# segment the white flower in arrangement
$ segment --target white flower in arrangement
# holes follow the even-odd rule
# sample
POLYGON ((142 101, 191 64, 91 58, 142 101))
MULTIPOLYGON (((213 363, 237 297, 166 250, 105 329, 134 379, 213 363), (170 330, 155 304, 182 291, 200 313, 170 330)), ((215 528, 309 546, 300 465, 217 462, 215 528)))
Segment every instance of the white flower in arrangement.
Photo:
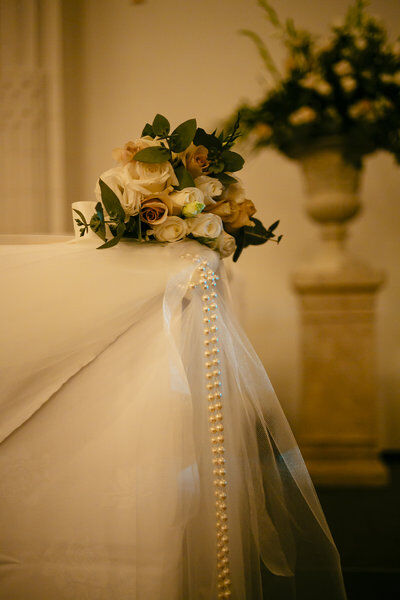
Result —
POLYGON ((364 50, 367 46, 367 41, 362 37, 356 36, 354 39, 354 43, 355 47, 359 50, 364 50))
POLYGON ((123 167, 125 180, 130 182, 131 186, 140 192, 146 194, 151 194, 161 192, 171 185, 177 185, 178 181, 175 175, 174 171, 170 162, 158 163, 145 163, 134 160, 128 163, 123 167))
MULTIPOLYGON (((124 168, 119 166, 120 167, 115 167, 101 174, 100 177, 112 190, 118 198, 123 208, 126 215, 130 216, 134 216, 138 214, 142 202, 146 196, 145 190, 139 190, 132 186, 130 178, 127 178, 124 168)), ((97 201, 102 201, 99 182, 97 182, 95 189, 95 194, 97 201)))
POLYGON ((300 80, 299 82, 301 86, 307 89, 311 89, 317 91, 320 95, 324 96, 329 95, 332 91, 332 87, 327 81, 322 78, 320 74, 316 73, 309 73, 306 77, 300 80))
POLYGON ((206 205, 215 203, 214 198, 220 196, 223 191, 223 185, 218 179, 210 177, 206 175, 202 175, 195 178, 195 184, 198 189, 201 190, 204 195, 204 200, 206 205))
POLYGON ((169 199, 171 203, 171 210, 172 214, 176 215, 180 215, 183 209, 186 205, 195 203, 200 204, 204 207, 205 201, 204 195, 202 191, 196 187, 188 187, 181 190, 173 192, 169 194, 169 199))
POLYGON ((188 230, 187 221, 177 216, 168 216, 162 224, 153 226, 152 229, 147 232, 148 235, 154 235, 157 241, 162 242, 174 242, 179 241, 186 237, 188 230))
POLYGON ((290 114, 288 119, 291 124, 295 126, 312 123, 316 120, 317 114, 315 110, 308 106, 304 106, 290 114))
POLYGON ((160 146, 161 142, 152 138, 148 136, 143 136, 145 137, 138 138, 133 141, 129 141, 121 148, 115 148, 112 152, 112 156, 115 161, 120 163, 120 164, 124 165, 132 161, 134 157, 139 151, 149 147, 160 146))
POLYGON ((346 76, 341 78, 340 83, 343 90, 347 92, 351 92, 355 90, 357 86, 357 81, 352 77, 350 76, 346 76))
POLYGON ((237 204, 244 202, 246 198, 246 194, 245 189, 241 180, 236 176, 234 177, 238 180, 234 183, 231 183, 226 189, 221 196, 221 200, 229 201, 233 201, 237 204))
POLYGON ((193 218, 187 219, 186 222, 188 225, 189 232, 195 237, 202 237, 211 239, 215 239, 219 237, 223 230, 223 224, 221 218, 217 215, 210 213, 203 213, 193 218))
POLYGON ((333 65, 333 69, 336 74, 341 77, 344 76, 349 75, 353 73, 353 69, 351 63, 347 60, 341 60, 333 65))
POLYGON ((372 102, 366 99, 363 99, 350 106, 348 112, 351 117, 355 119, 363 118, 370 121, 374 121, 375 115, 372 102))
POLYGON ((224 231, 222 232, 216 241, 215 248, 220 254, 222 258, 226 258, 234 253, 236 248, 236 242, 234 237, 224 231))

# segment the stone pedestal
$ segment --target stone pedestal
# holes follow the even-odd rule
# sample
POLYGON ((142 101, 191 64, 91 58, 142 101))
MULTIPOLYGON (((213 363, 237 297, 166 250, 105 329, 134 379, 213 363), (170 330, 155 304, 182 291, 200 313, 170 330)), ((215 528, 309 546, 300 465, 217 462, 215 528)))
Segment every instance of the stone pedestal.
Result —
POLYGON ((375 296, 383 280, 382 274, 360 265, 356 268, 326 273, 311 269, 299 269, 292 280, 300 300, 302 328, 302 396, 299 421, 299 443, 314 483, 325 485, 381 485, 387 482, 387 471, 378 456, 378 422, 376 388, 374 317, 375 296))
POLYGON ((382 272, 376 271, 351 255, 346 247, 347 225, 360 211, 359 186, 361 171, 344 160, 340 139, 325 139, 309 148, 299 159, 305 180, 307 213, 319 225, 322 241, 309 263, 297 269, 292 280, 300 301, 302 336, 302 394, 299 413, 299 443, 311 475, 317 485, 381 485, 387 482, 387 471, 378 454, 378 422, 375 355, 374 312, 376 295, 384 279, 382 272))

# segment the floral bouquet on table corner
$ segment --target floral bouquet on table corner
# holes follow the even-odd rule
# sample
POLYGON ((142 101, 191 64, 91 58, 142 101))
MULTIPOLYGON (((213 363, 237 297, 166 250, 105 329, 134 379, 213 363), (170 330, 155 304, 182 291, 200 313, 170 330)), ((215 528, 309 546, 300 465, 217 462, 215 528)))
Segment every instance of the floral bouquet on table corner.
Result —
POLYGON ((219 252, 222 258, 232 254, 236 262, 245 246, 262 244, 271 239, 278 244, 282 236, 275 236, 278 220, 267 229, 254 216, 256 209, 252 201, 246 198, 244 187, 235 174, 243 168, 244 160, 239 154, 231 150, 238 136, 239 121, 235 123, 228 133, 209 133, 198 127, 195 119, 186 120, 170 133, 170 124, 164 116, 157 114, 152 124, 146 124, 140 137, 113 151, 113 158, 118 162, 117 166, 103 173, 98 180, 95 191, 97 202, 94 213, 89 222, 79 210, 73 209, 77 215, 75 220, 83 237, 90 229, 104 241, 99 249, 109 248, 119 243, 122 238, 130 238, 139 242, 177 242, 186 238, 193 239, 219 252))

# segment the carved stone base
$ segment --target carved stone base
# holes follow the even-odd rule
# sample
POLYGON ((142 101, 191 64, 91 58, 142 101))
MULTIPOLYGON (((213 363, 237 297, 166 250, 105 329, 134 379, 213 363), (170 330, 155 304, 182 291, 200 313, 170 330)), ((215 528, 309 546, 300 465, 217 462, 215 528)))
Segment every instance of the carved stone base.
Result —
POLYGON ((302 394, 299 419, 299 443, 314 483, 321 485, 373 486, 386 484, 388 477, 387 470, 379 458, 378 421, 375 362, 374 308, 376 293, 383 280, 383 274, 348 258, 329 270, 326 264, 315 264, 298 270, 293 282, 300 300, 302 341, 302 394))

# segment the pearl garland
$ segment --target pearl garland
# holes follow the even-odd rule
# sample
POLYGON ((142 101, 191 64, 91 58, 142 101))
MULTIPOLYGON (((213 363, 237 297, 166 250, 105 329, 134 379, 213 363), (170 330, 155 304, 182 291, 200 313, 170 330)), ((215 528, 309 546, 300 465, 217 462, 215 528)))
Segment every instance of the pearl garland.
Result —
POLYGON ((217 311, 218 307, 217 302, 218 295, 215 289, 219 278, 210 267, 207 261, 197 256, 192 259, 198 263, 196 270, 198 284, 192 281, 189 285, 190 288, 202 288, 203 333, 204 357, 205 361, 206 397, 208 402, 209 420, 209 427, 214 478, 213 482, 214 488, 216 512, 217 564, 217 577, 218 599, 226 599, 232 597, 229 561, 229 544, 227 506, 226 502, 227 496, 226 490, 228 485, 226 478, 225 459, 223 411, 222 394, 220 390, 222 386, 219 355, 218 327, 216 323, 218 319, 217 311))

